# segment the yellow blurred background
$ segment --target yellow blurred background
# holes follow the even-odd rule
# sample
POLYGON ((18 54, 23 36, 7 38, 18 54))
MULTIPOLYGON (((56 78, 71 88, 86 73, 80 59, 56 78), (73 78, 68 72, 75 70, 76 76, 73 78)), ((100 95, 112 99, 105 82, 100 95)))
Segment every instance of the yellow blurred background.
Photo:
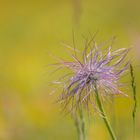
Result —
MULTIPOLYGON (((79 47, 84 46, 84 40, 83 36, 89 37, 89 33, 94 33, 98 31, 97 40, 100 42, 108 39, 115 35, 117 38, 114 45, 116 48, 125 47, 134 47, 139 51, 140 35, 140 0, 59 0, 48 0, 44 1, 30 0, 0 0, 0 140, 77 140, 76 129, 73 121, 69 115, 64 117, 60 113, 60 108, 54 102, 58 93, 51 95, 50 93, 52 89, 47 83, 56 77, 50 76, 51 68, 46 66, 56 61, 52 56, 67 58, 67 56, 61 44, 64 42, 71 45, 73 44, 72 37, 72 33, 74 30, 76 46, 79 47)), ((126 98, 122 98, 122 97, 115 99, 115 122, 114 127, 118 137, 118 140, 133 140, 132 117, 133 100, 132 99, 132 91, 128 90, 130 97, 126 98)), ((99 116, 91 116, 89 121, 87 121, 88 131, 88 136, 89 140, 109 140, 109 136, 103 123, 99 116)), ((140 118, 140 112, 138 106, 136 122, 137 132, 137 140, 140 140, 140 118)), ((137 85, 137 94, 140 90, 138 86, 140 82, 139 66, 135 69, 137 85)), ((130 81, 130 78, 128 78, 128 85, 130 81)), ((133 57, 137 57, 135 53, 133 57)))

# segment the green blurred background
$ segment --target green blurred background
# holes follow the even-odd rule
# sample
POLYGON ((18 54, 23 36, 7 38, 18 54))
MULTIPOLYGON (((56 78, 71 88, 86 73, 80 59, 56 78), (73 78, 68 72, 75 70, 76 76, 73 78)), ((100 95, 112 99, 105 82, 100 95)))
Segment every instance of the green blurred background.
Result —
MULTIPOLYGON (((44 1, 30 0, 1 0, 0 3, 0 140, 77 140, 76 130, 73 121, 69 115, 65 116, 61 115, 59 106, 54 102, 58 93, 51 95, 52 86, 48 86, 48 81, 50 81, 56 77, 51 78, 51 68, 46 66, 56 61, 52 56, 67 58, 67 56, 61 44, 63 42, 72 45, 72 32, 75 31, 75 38, 76 46, 79 47, 83 46, 84 40, 83 36, 88 37, 90 33, 94 33, 98 30, 97 41, 104 41, 115 35, 117 38, 114 45, 116 48, 125 47, 135 47, 135 49, 140 50, 140 1, 138 0, 59 0, 48 0, 44 1)), ((128 99, 122 97, 115 99, 115 105, 114 109, 115 119, 114 127, 116 131, 119 140, 133 140, 132 117, 131 115, 133 103, 131 89, 126 91, 129 95, 128 99)), ((109 140, 109 135, 100 117, 97 115, 95 116, 91 116, 87 123, 89 140, 109 140)), ((137 139, 139 140, 140 136, 139 132, 140 128, 140 112, 138 106, 136 122, 137 120, 137 139)), ((140 83, 139 67, 135 69, 137 85, 140 83)), ((134 54, 134 58, 137 58, 136 54, 134 54)), ((128 85, 130 81, 130 78, 128 78, 128 85)), ((139 86, 136 91, 140 91, 139 86)), ((111 116, 110 113, 107 114, 111 116)))

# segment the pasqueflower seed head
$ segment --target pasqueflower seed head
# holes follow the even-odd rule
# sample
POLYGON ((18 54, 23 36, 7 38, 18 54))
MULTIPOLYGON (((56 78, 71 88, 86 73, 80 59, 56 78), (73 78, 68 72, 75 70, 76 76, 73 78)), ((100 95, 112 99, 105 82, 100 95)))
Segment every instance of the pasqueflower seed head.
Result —
POLYGON ((82 60, 79 60, 76 54, 72 55, 73 61, 70 62, 66 61, 62 61, 58 63, 63 67, 61 68, 67 68, 72 72, 72 76, 68 76, 67 80, 63 82, 64 87, 61 96, 60 100, 64 103, 65 103, 65 107, 69 105, 70 105, 72 109, 79 106, 79 104, 84 104, 88 107, 89 103, 93 105, 95 105, 95 101, 94 97, 95 91, 95 84, 98 91, 101 96, 106 96, 114 94, 122 94, 122 92, 119 87, 121 83, 119 81, 123 73, 128 70, 129 62, 125 62, 127 61, 125 59, 130 49, 123 48, 113 51, 112 50, 112 45, 111 45, 106 49, 102 49, 95 43, 93 43, 93 47, 89 47, 92 45, 86 45, 83 52, 81 53, 82 57, 82 60))

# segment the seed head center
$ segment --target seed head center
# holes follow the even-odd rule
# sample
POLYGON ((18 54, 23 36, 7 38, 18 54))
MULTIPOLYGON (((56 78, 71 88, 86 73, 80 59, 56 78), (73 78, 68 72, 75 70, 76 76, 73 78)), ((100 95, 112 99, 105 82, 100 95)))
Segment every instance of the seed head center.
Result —
POLYGON ((90 73, 88 77, 88 78, 90 81, 94 81, 98 80, 98 77, 96 73, 90 73))

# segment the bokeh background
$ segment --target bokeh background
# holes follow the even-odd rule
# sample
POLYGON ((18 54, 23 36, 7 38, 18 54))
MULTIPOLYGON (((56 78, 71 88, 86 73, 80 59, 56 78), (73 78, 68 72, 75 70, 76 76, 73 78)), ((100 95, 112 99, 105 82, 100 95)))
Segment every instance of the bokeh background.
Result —
MULTIPOLYGON (((138 59, 135 65, 139 65, 140 41, 140 0, 58 0, 39 0, 41 1, 33 0, 0 0, 0 139, 3 140, 77 140, 76 129, 70 115, 63 116, 60 112, 60 108, 54 102, 59 93, 51 94, 52 87, 47 83, 56 77, 50 71, 54 69, 47 66, 47 65, 55 62, 55 57, 68 58, 67 54, 62 46, 62 42, 71 45, 73 44, 73 32, 74 30, 76 46, 79 47, 84 46, 84 37, 89 37, 89 33, 94 33, 98 31, 97 40, 99 42, 104 41, 115 35, 117 38, 114 45, 115 48, 126 47, 134 47, 136 53, 133 54, 134 59, 138 59)), ((115 122, 113 126, 115 129, 119 140, 133 140, 132 117, 132 112, 133 104, 132 93, 131 89, 127 90, 128 98, 124 98, 122 97, 115 99, 115 106, 113 111, 115 115, 115 122)), ((109 135, 100 117, 98 116, 91 116, 87 122, 88 132, 87 132, 89 140, 109 140, 109 135)), ((139 129, 140 130, 140 118, 139 104, 138 104, 136 121, 137 133, 136 139, 140 139, 139 129)), ((139 94, 140 89, 138 85, 140 81, 139 67, 135 66, 135 75, 137 83, 137 93, 139 94)), ((110 112, 108 114, 111 120, 112 116, 110 112)), ((130 83, 130 78, 128 75, 128 83, 130 83)), ((140 96, 138 95, 138 101, 140 96)))

